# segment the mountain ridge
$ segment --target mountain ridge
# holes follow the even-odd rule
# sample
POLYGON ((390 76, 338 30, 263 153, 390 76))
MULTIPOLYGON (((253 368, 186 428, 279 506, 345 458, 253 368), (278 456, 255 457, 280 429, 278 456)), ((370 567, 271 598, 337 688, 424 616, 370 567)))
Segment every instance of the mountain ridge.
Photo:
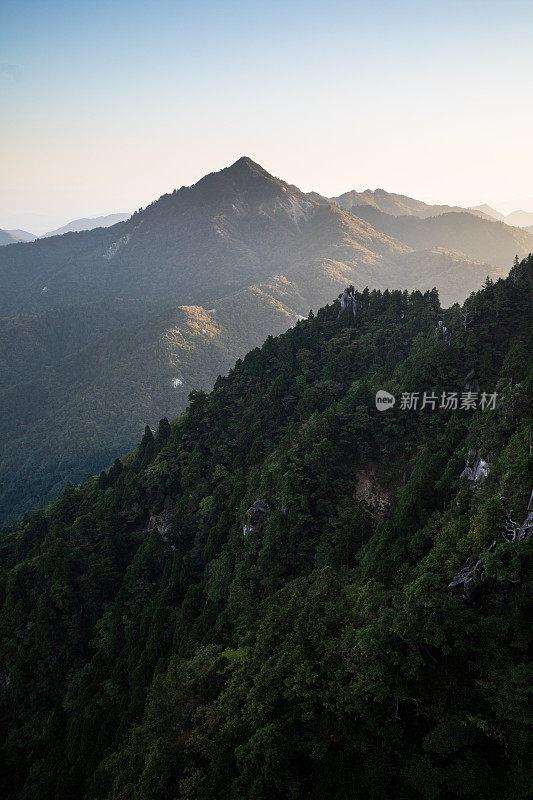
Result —
POLYGON ((467 210, 472 212, 483 213, 481 209, 465 209, 459 206, 441 205, 428 204, 408 196, 389 192, 380 188, 374 190, 366 189, 361 192, 351 190, 336 197, 328 198, 332 202, 347 210, 352 210, 360 206, 372 206, 383 212, 396 216, 408 214, 423 218, 453 211, 463 211, 467 210))
MULTIPOLYGON (((269 334, 280 332, 350 284, 357 288, 440 290, 445 307, 463 299, 490 277, 494 279, 511 266, 517 248, 515 236, 528 236, 498 223, 486 223, 496 240, 483 246, 482 255, 506 255, 502 270, 480 257, 479 244, 466 253, 473 226, 484 221, 465 214, 468 224, 460 237, 453 224, 442 238, 435 234, 432 219, 388 217, 370 208, 376 219, 365 219, 365 205, 351 212, 275 177, 246 156, 220 171, 206 176, 192 186, 174 190, 115 226, 65 234, 0 249, 0 329, 4 335, 4 348, 0 347, 0 402, 3 408, 2 434, 6 443, 0 455, 0 518, 11 521, 35 503, 47 503, 67 479, 80 480, 87 470, 101 469, 114 457, 133 446, 140 426, 181 412, 190 389, 206 389, 252 346, 260 345, 269 334), (185 343, 188 349, 182 349, 183 369, 176 374, 168 341, 185 343), (177 319, 181 314, 185 334, 176 335, 177 319), (212 308, 218 311, 218 322, 208 316, 212 308), (389 231, 383 220, 399 227, 389 231), (116 315, 116 326, 105 315, 116 315)), ((440 220, 457 219, 453 214, 434 218, 440 220)))
POLYGON ((100 227, 109 227, 120 222, 126 221, 132 215, 128 213, 112 213, 112 214, 75 219, 56 229, 47 232, 38 237, 42 239, 60 235, 71 232, 79 232, 100 227))
POLYGON ((533 263, 531 257, 513 267, 511 276, 472 294, 461 308, 441 309, 436 292, 361 291, 343 312, 338 300, 249 352, 209 393, 193 392, 185 414, 146 430, 137 448, 76 488, 69 484, 54 503, 2 532, 0 691, 0 788, 6 800, 46 797, 50 800, 232 799, 347 798, 526 800, 531 795, 529 686, 531 630, 531 418, 526 395, 531 391, 530 305, 533 263), (484 392, 498 395, 493 408, 436 407, 441 396, 465 391, 473 372, 484 392), (376 409, 376 392, 386 389, 399 401, 385 412, 376 409), (435 395, 425 408, 402 408, 401 397, 435 395))
MULTIPOLYGON (((372 227, 359 206, 357 215, 328 202, 311 199, 297 188, 273 176, 245 156, 226 169, 206 176, 194 185, 166 194, 122 223, 107 228, 39 240, 23 249, 19 246, 0 251, 0 315, 34 312, 71 302, 89 302, 109 296, 171 297, 178 302, 208 303, 220 295, 302 264, 313 270, 330 272, 328 263, 342 261, 351 281, 362 286, 381 274, 380 288, 385 288, 388 274, 394 273, 396 256, 414 249, 410 245, 372 227), (211 265, 209 281, 197 271, 198 264, 211 265), (384 264, 378 273, 372 265, 384 264)), ((507 241, 504 263, 509 263, 516 252, 523 257, 533 246, 533 240, 524 239, 519 249, 503 227, 498 235, 507 241)), ((423 250, 438 245, 468 253, 452 241, 423 242, 423 250)), ((472 252, 467 255, 479 260, 479 254, 472 252)), ((334 288, 342 289, 343 280, 334 288)), ((503 266, 499 257, 495 266, 503 266)))

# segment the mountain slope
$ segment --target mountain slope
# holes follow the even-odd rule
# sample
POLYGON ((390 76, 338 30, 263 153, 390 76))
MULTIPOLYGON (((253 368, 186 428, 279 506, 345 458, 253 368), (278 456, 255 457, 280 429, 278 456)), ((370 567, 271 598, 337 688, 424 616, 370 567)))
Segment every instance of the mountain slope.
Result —
MULTIPOLYGON (((193 186, 166 195, 125 222, 112 227, 36 241, 30 245, 0 251, 0 314, 6 316, 18 313, 33 313, 70 303, 89 302, 111 296, 139 298, 166 298, 180 303, 209 304, 219 297, 276 274, 305 273, 303 289, 311 283, 317 270, 331 275, 331 264, 339 264, 344 276, 334 284, 339 291, 347 280, 361 286, 368 284, 386 288, 389 275, 395 275, 396 260, 410 250, 409 245, 377 230, 362 219, 328 202, 311 200, 296 188, 274 177, 245 157, 230 167, 206 177, 193 186)), ((459 249, 446 243, 425 240, 422 249, 440 246, 459 249)), ((333 289, 331 282, 327 294, 310 300, 323 302, 333 289)), ((503 232, 498 229, 491 234, 496 243, 503 232)))
POLYGON ((362 192, 352 190, 329 200, 345 210, 354 211, 361 206, 370 206, 384 213, 397 216, 411 215, 423 219, 451 212, 467 212, 486 218, 491 218, 492 214, 482 207, 467 209, 456 206, 428 204, 407 196, 388 192, 382 189, 371 190, 367 189, 362 192))
POLYGON ((440 247, 457 251, 465 254, 470 258, 492 264, 497 267, 504 267, 512 261, 514 253, 522 257, 533 251, 533 239, 529 233, 498 222, 478 218, 468 213, 448 213, 425 219, 418 219, 412 216, 393 217, 368 206, 357 207, 357 214, 386 235, 397 238, 416 250, 428 249, 440 247))
POLYGON ((516 267, 508 280, 489 283, 460 309, 442 312, 435 293, 365 292, 356 294, 357 314, 341 313, 338 301, 247 355, 208 395, 196 392, 188 410, 171 426, 163 419, 154 438, 148 428, 138 449, 77 489, 68 486, 58 502, 2 533, 2 791, 7 800, 37 797, 86 800, 308 798, 527 800, 533 787, 530 765, 531 717, 527 702, 530 675, 531 527, 524 526, 531 489, 530 419, 525 394, 531 389, 530 312, 533 260, 516 267), (462 392, 472 367, 484 392, 498 392, 498 402, 492 410, 401 409, 401 392, 462 392), (374 393, 385 388, 399 399, 393 410, 376 411, 374 393), (456 594, 448 586, 464 568, 473 575, 456 594), (465 463, 483 458, 484 473, 465 470, 465 463), (438 335, 440 317, 451 336, 438 335))
POLYGON ((478 212, 487 217, 494 219, 498 221, 505 222, 505 215, 497 211, 487 204, 483 204, 478 206, 470 207, 466 210, 473 212, 478 212))
MULTIPOLYGON (((125 222, 106 228, 67 234, 1 249, 0 260, 0 325, 0 429, 5 443, 0 452, 0 521, 11 521, 36 504, 49 503, 66 480, 79 481, 87 471, 101 470, 118 454, 133 447, 144 424, 182 412, 190 389, 206 389, 251 347, 262 343, 268 335, 279 333, 352 283, 357 288, 440 289, 445 306, 461 300, 499 272, 480 258, 457 251, 454 242, 466 247, 472 227, 439 238, 428 220, 411 220, 429 226, 418 249, 317 195, 313 200, 244 156, 232 166, 163 197, 125 222), (161 344, 169 331, 178 328, 182 316, 189 355, 186 380, 172 387, 176 375, 171 355, 161 344), (191 319, 206 320, 214 307, 217 324, 199 326, 212 334, 199 334, 191 319)), ((504 239, 512 262, 516 249, 507 246, 507 227, 490 222, 494 253, 504 239)), ((392 218, 403 236, 402 218, 392 218)))
POLYGON ((443 307, 449 306, 478 289, 489 275, 492 279, 505 276, 509 269, 494 269, 491 264, 467 256, 462 252, 444 247, 433 247, 425 250, 416 250, 397 258, 396 264, 398 272, 389 279, 389 288, 430 290, 434 286, 439 286, 439 294, 443 307))
POLYGON ((533 212, 529 212, 518 210, 509 214, 505 218, 505 222, 510 225, 526 228, 533 225, 533 212))
POLYGON ((46 238, 65 234, 71 232, 79 232, 103 227, 104 228, 109 227, 118 223, 128 220, 131 215, 124 213, 116 213, 97 217, 76 219, 56 229, 43 234, 40 238, 46 238))
POLYGON ((164 196, 126 222, 107 228, 36 241, 24 249, 20 247, 0 252, 0 286, 2 297, 0 312, 4 315, 38 311, 73 302, 89 302, 110 296, 166 298, 183 303, 208 304, 218 297, 275 274, 283 273, 288 266, 312 265, 336 254, 338 247, 353 269, 357 260, 364 278, 364 265, 388 261, 396 252, 405 252, 405 246, 375 231, 363 221, 349 218, 331 205, 311 202, 297 189, 271 176, 249 159, 243 158, 230 167, 204 178, 195 185, 164 196))
POLYGON ((67 480, 80 482, 88 471, 98 471, 134 444, 146 423, 155 425, 162 416, 174 417, 185 405, 192 389, 210 389, 220 372, 225 373, 238 357, 264 341, 269 332, 277 334, 294 324, 305 307, 294 286, 280 277, 217 301, 211 310, 196 306, 169 307, 159 301, 107 301, 45 312, 37 316, 0 319, 0 436, 4 444, 0 453, 0 524, 16 520, 28 509, 47 503, 59 494, 67 480))
POLYGON ((16 243, 21 241, 21 238, 17 237, 14 233, 9 231, 0 229, 0 246, 3 246, 16 243))
POLYGON ((8 230, 4 230, 0 229, 0 246, 10 244, 24 242, 30 242, 36 240, 37 237, 31 233, 20 229, 8 230))
POLYGON ((27 242, 34 241, 37 237, 33 234, 27 231, 22 230, 18 229, 12 230, 0 230, 0 246, 3 244, 9 244, 17 242, 27 242), (9 238, 4 238, 5 234, 7 234, 9 238))

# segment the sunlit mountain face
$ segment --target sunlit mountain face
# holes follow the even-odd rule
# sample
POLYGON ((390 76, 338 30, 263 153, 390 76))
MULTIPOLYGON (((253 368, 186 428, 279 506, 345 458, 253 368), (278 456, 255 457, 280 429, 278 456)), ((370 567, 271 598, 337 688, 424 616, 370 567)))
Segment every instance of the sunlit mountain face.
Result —
POLYGON ((507 272, 515 256, 533 249, 529 233, 449 207, 429 207, 410 198, 378 191, 354 199, 354 192, 334 200, 303 193, 244 156, 231 166, 162 197, 121 223, 0 248, 0 331, 2 427, 5 445, 0 456, 2 520, 14 520, 36 504, 45 504, 58 494, 67 479, 75 483, 87 472, 98 471, 135 444, 144 424, 156 425, 161 416, 175 417, 186 405, 190 390, 211 388, 218 374, 227 372, 237 358, 333 298, 350 284, 357 288, 439 289, 443 306, 462 300, 487 279, 507 272))

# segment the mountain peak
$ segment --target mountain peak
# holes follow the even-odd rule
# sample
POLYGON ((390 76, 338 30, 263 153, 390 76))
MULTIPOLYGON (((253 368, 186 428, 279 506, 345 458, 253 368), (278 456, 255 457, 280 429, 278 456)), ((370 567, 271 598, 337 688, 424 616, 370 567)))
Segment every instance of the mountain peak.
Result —
POLYGON ((230 169, 241 168, 257 168, 262 169, 262 167, 251 159, 250 157, 246 156, 242 156, 228 168, 230 169))
POLYGON ((232 172, 237 173, 252 173, 261 175, 270 178, 274 177, 269 173, 260 165, 247 156, 243 156, 226 169, 232 172))
POLYGON ((218 171, 210 173, 204 177, 190 188, 204 190, 207 186, 210 192, 221 192, 226 195, 228 191, 228 180, 231 184, 239 186, 255 184, 254 178, 262 178, 264 182, 271 184, 284 185, 284 182, 275 177, 269 173, 259 164, 255 162, 248 156, 243 156, 229 166, 225 167, 218 171))

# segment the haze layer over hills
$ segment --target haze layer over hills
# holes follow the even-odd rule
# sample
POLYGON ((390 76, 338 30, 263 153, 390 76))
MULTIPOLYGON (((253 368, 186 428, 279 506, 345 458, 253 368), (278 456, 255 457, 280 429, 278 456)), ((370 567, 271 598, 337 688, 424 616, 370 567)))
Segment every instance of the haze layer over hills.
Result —
POLYGON ((58 228, 38 236, 27 231, 18 229, 14 230, 4 230, 0 229, 0 246, 20 242, 29 242, 34 241, 39 238, 46 238, 61 235, 68 232, 78 232, 87 230, 91 230, 98 227, 109 227, 130 218, 130 214, 122 213, 116 213, 103 216, 87 218, 82 218, 74 220, 58 228))
POLYGON ((0 248, 0 404, 3 410, 0 433, 5 444, 0 457, 2 519, 14 519, 34 504, 46 504, 68 480, 78 482, 87 471, 97 471, 134 444, 143 425, 181 412, 191 389, 209 389, 220 372, 226 372, 236 359, 271 334, 282 332, 352 283, 357 288, 439 289, 443 306, 462 300, 486 280, 507 272, 516 253, 521 257, 533 250, 533 236, 527 232, 447 207, 435 207, 385 192, 362 193, 373 202, 361 205, 304 193, 244 157, 230 167, 166 195, 119 224, 0 248), (393 216, 382 209, 408 212, 408 216, 393 216))
POLYGON ((533 224, 533 212, 529 212, 521 210, 514 211, 506 215, 502 214, 489 206, 485 204, 486 205, 477 206, 470 209, 473 212, 478 212, 485 216, 504 222, 509 225, 525 228, 531 227, 533 224))
MULTIPOLYGON (((0 250, 0 314, 5 315, 39 311, 77 302, 87 302, 115 296, 144 298, 149 296, 201 304, 278 273, 303 285, 306 303, 320 304, 324 298, 350 281, 360 288, 368 283, 384 288, 412 277, 402 257, 417 248, 378 230, 360 216, 323 199, 312 199, 294 187, 272 176, 248 158, 242 158, 231 167, 207 176, 192 187, 185 187, 163 197, 118 225, 0 250)), ((533 241, 528 234, 487 221, 487 231, 492 231, 499 250, 490 263, 497 268, 506 268, 516 253, 521 257, 533 249, 533 241)), ((433 269, 419 278, 429 286, 435 285, 449 294, 445 301, 463 299, 491 269, 471 263, 479 257, 464 256, 464 269, 458 270, 458 286, 439 286, 439 274, 433 269)), ((454 238, 453 228, 459 219, 442 215, 453 231, 447 239, 447 248, 463 253, 464 235, 454 238)), ((476 218, 466 213, 463 221, 477 236, 476 218)), ((429 238, 425 238, 421 249, 427 249, 429 238)))
POLYGON ((103 227, 109 227, 120 222, 126 221, 130 216, 130 214, 124 213, 115 213, 102 216, 76 219, 62 226, 43 235, 39 238, 46 238, 59 235, 70 232, 78 232, 103 227))

